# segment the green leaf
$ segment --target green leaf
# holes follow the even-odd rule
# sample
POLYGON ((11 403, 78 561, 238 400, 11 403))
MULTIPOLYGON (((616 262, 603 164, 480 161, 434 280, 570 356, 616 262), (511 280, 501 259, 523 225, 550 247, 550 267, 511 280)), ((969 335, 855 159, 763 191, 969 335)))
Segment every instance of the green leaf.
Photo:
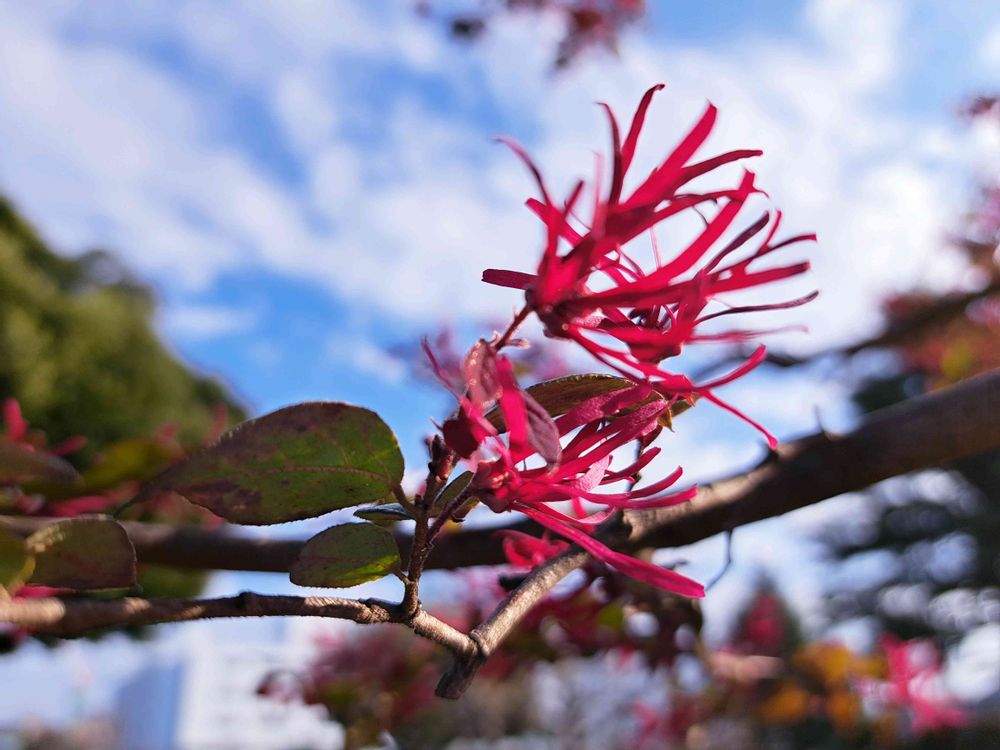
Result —
POLYGON ((468 486, 474 476, 472 472, 466 471, 461 474, 447 485, 438 496, 435 501, 435 506, 443 506, 456 497, 468 486))
MULTIPOLYGON (((431 515, 438 515, 446 506, 450 502, 466 489, 474 476, 472 472, 464 472, 447 485, 437 498, 432 509, 431 515)), ((479 502, 476 498, 470 497, 458 508, 452 513, 452 521, 462 522, 468 514, 479 502)))
POLYGON ((33 534, 24 542, 27 549, 35 557, 35 566, 29 583, 82 590, 134 587, 136 579, 136 560, 135 551, 125 530, 118 522, 106 517, 91 516, 68 519, 46 526, 33 534))
POLYGON ((388 504, 359 509, 354 511, 353 515, 359 518, 374 522, 379 525, 386 525, 406 520, 414 520, 412 514, 399 504, 388 504))
POLYGON ((33 559, 27 551, 25 543, 20 537, 0 528, 0 595, 3 590, 11 591, 25 581, 30 576, 34 563, 33 559))
POLYGON ((290 578, 293 583, 304 586, 339 588, 350 587, 378 579, 399 568, 400 560, 397 545, 391 533, 382 527, 369 523, 334 525, 307 541, 290 571, 290 578))
POLYGON ((341 508, 378 501, 392 496, 403 476, 403 459, 394 434, 378 415, 370 410, 342 403, 316 402, 288 407, 240 425, 216 442, 171 468, 152 483, 156 490, 172 490, 230 521, 242 524, 271 524, 318 516, 341 508))
POLYGON ((32 480, 41 480, 53 482, 70 483, 80 478, 72 465, 57 456, 44 452, 30 450, 23 446, 0 439, 0 484, 20 483, 32 480))

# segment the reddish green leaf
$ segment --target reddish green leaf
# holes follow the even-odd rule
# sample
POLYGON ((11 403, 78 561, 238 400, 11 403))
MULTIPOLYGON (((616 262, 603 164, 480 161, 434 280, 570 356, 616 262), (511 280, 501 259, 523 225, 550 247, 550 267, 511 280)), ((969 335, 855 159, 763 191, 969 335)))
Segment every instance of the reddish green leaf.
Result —
POLYGON ((25 545, 36 561, 29 583, 82 590, 133 587, 136 579, 136 558, 134 548, 123 527, 115 521, 106 517, 89 516, 63 520, 42 528, 27 539, 25 545))
POLYGON ((373 411, 347 404, 318 402, 288 407, 245 423, 223 436, 217 443, 202 450, 162 474, 151 486, 158 490, 173 490, 232 522, 244 524, 271 524, 318 516, 334 510, 392 497, 403 476, 403 459, 393 432, 373 411))
MULTIPOLYGON (((622 389, 633 385, 627 380, 616 376, 600 374, 573 375, 542 382, 525 389, 552 417, 558 417, 589 398, 622 389)), ((500 409, 494 409, 486 417, 501 433, 507 429, 500 409)))
POLYGON ((23 539, 7 531, 0 529, 0 590, 11 591, 25 581, 30 576, 33 565, 33 559, 28 553, 23 539))
POLYGON ((290 571, 290 578, 293 583, 304 586, 336 588, 350 587, 378 579, 399 568, 400 560, 397 545, 391 533, 382 527, 369 523, 339 525, 329 528, 307 541, 290 571))
POLYGON ((31 450, 21 445, 0 439, 0 484, 20 483, 32 480, 40 480, 52 482, 73 482, 80 478, 72 465, 57 456, 44 452, 31 450))

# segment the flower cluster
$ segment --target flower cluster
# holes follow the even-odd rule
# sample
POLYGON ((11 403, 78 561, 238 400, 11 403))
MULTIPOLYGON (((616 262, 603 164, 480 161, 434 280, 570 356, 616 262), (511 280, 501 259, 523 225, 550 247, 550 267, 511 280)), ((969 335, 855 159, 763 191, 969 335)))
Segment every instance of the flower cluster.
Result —
MULTIPOLYGON (((646 440, 660 431, 659 419, 669 408, 664 400, 654 395, 648 386, 638 385, 587 399, 554 420, 527 391, 521 390, 514 375, 512 363, 487 342, 479 341, 464 362, 466 392, 456 392, 461 407, 441 428, 447 446, 470 461, 475 470, 467 491, 495 512, 518 511, 559 535, 574 542, 611 567, 637 579, 686 596, 703 596, 703 586, 677 573, 616 552, 591 536, 592 532, 616 510, 660 508, 684 502, 694 497, 695 488, 673 493, 665 492, 681 477, 681 469, 646 487, 620 492, 600 492, 600 487, 634 479, 661 451, 654 447, 641 450, 634 463, 620 470, 610 470, 614 451, 631 443, 646 440), (486 412, 495 404, 507 436, 505 440, 486 412), (586 514, 584 501, 605 505, 604 511, 586 514), (570 501, 574 515, 565 514, 552 506, 570 501)), ((542 559, 560 550, 559 545, 541 540, 533 546, 520 537, 508 538, 508 549, 519 546, 514 559, 542 559)), ((436 369, 437 364, 428 348, 428 354, 436 369)))
MULTIPOLYGON (((776 240, 781 214, 768 212, 740 232, 731 231, 746 202, 759 191, 753 174, 746 170, 736 186, 708 192, 691 191, 692 181, 718 168, 761 153, 747 150, 732 151, 703 161, 690 161, 711 131, 717 112, 711 105, 693 129, 642 183, 626 195, 625 184, 649 104, 660 85, 644 95, 624 140, 609 108, 613 147, 610 187, 603 193, 600 167, 593 186, 594 204, 590 225, 578 228, 576 208, 585 186, 581 180, 563 205, 554 202, 539 171, 519 145, 507 142, 534 173, 542 197, 527 202, 546 227, 547 240, 535 274, 488 268, 483 281, 524 290, 527 306, 505 335, 477 343, 458 366, 442 367, 425 345, 435 372, 457 397, 460 409, 440 427, 445 445, 469 462, 473 475, 465 492, 497 512, 518 511, 549 531, 572 542, 621 573, 683 596, 703 596, 703 586, 677 573, 611 550, 593 535, 599 525, 617 511, 661 508, 690 500, 696 491, 668 492, 681 475, 680 469, 639 489, 639 474, 660 451, 650 446, 679 400, 692 403, 698 396, 719 404, 759 427, 774 448, 775 438, 716 396, 712 391, 752 370, 764 357, 763 347, 727 375, 701 385, 661 367, 662 360, 680 353, 685 344, 702 341, 744 342, 761 332, 738 330, 706 332, 703 324, 730 314, 786 308, 805 303, 815 295, 774 303, 716 309, 711 305, 722 296, 796 276, 809 268, 806 262, 760 268, 761 260, 812 235, 776 240), (624 378, 620 388, 589 397, 555 418, 517 383, 512 363, 500 350, 510 342, 514 327, 529 313, 535 313, 549 337, 573 341, 624 378), (671 259, 663 259, 653 238, 654 266, 647 270, 622 248, 666 219, 690 211, 702 216, 713 205, 717 209, 694 238, 671 259), (632 464, 613 470, 613 453, 630 444, 638 445, 632 464), (586 502, 604 507, 589 514, 586 502), (610 491, 615 484, 626 484, 626 490, 610 491), (556 508, 569 503, 569 513, 556 508)), ((504 544, 512 563, 538 562, 558 552, 564 543, 507 535, 504 544)))
MULTIPOLYGON (((625 184, 648 108, 660 84, 646 91, 623 142, 615 116, 608 107, 613 146, 611 184, 602 198, 600 169, 592 187, 595 197, 590 226, 577 230, 571 220, 586 183, 579 181, 562 207, 553 200, 538 169, 519 145, 507 142, 532 170, 542 196, 527 203, 546 226, 547 242, 535 274, 493 269, 483 272, 485 282, 524 290, 528 307, 538 315, 547 335, 576 342, 604 364, 633 379, 646 383, 670 401, 700 396, 735 411, 716 397, 712 390, 741 376, 764 360, 762 346, 737 370, 712 382, 696 385, 688 377, 663 370, 661 361, 678 354, 686 343, 747 341, 762 331, 733 330, 702 332, 701 325, 728 315, 794 307, 812 300, 815 294, 775 303, 711 309, 709 304, 723 296, 800 275, 810 267, 807 261, 759 269, 761 261, 776 252, 816 237, 810 234, 775 240, 781 221, 781 212, 768 212, 713 251, 731 229, 751 196, 759 193, 753 173, 746 170, 736 186, 707 192, 692 192, 690 183, 718 168, 762 153, 756 150, 736 150, 691 164, 691 158, 710 135, 717 113, 711 104, 687 136, 627 198, 625 184), (647 269, 622 247, 668 218, 713 207, 718 211, 677 255, 669 259, 662 258, 654 236, 652 244, 653 268, 647 269)), ((777 442, 753 421, 773 447, 777 442)))

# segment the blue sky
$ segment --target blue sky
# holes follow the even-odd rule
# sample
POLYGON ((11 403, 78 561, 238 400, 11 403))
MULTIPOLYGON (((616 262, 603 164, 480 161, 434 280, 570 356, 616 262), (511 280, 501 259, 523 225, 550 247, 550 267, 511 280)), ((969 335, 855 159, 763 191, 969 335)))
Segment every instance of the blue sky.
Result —
MULTIPOLYGON (((477 46, 454 44, 438 26, 415 19, 409 2, 30 2, 0 2, 0 186, 59 249, 70 254, 95 246, 112 249, 158 291, 162 303, 158 325, 171 346, 194 366, 223 378, 257 413, 309 398, 343 400, 375 407, 396 430, 412 465, 421 464, 420 438, 448 403, 440 393, 408 383, 406 364, 385 351, 455 320, 467 342, 514 308, 516 295, 478 283, 488 265, 530 270, 541 237, 522 203, 533 189, 522 167, 490 137, 505 132, 527 144, 559 190, 591 171, 592 153, 608 140, 595 100, 609 101, 624 118, 649 84, 668 83, 650 118, 638 158, 648 163, 665 152, 710 99, 720 107, 720 123, 709 148, 764 147, 759 180, 784 210, 789 231, 812 229, 821 234, 808 287, 821 289, 821 299, 794 314, 812 333, 779 342, 803 350, 861 337, 878 325, 872 306, 890 289, 975 283, 940 245, 963 205, 976 170, 996 169, 997 142, 956 122, 953 110, 963 96, 995 85, 1000 76, 1000 14, 994 1, 852 0, 650 3, 650 17, 623 38, 621 58, 593 54, 556 77, 549 70, 560 30, 554 19, 519 16, 499 20, 477 46)), ((785 437, 814 428, 816 409, 836 425, 847 421, 840 388, 827 377, 760 376, 730 389, 731 398, 785 437)), ((761 450, 755 433, 711 410, 697 410, 665 447, 696 478, 737 469, 761 450)), ((749 564, 784 568, 789 548, 776 543, 775 526, 737 541, 749 564)), ((718 543, 708 549, 702 572, 710 573, 722 558, 718 543)), ((789 582, 806 600, 817 595, 814 582, 789 582)), ((784 528, 800 534, 807 522, 790 520, 784 528)))
MULTIPOLYGON (((495 133, 511 133, 530 146, 559 185, 590 169, 591 152, 607 140, 593 100, 607 99, 626 115, 645 86, 662 79, 670 85, 653 124, 666 132, 654 145, 661 153, 710 97, 722 108, 720 133, 712 145, 763 145, 768 151, 760 171, 793 228, 818 228, 822 236, 816 282, 827 299, 806 313, 815 338, 848 338, 875 321, 857 308, 891 286, 951 277, 937 242, 960 203, 972 138, 958 130, 950 113, 959 97, 996 77, 996 16, 987 2, 961 3, 944 12, 939 3, 826 2, 653 4, 650 18, 625 38, 621 60, 595 55, 560 77, 548 71, 559 27, 522 16, 500 22, 477 48, 449 43, 439 26, 414 19, 408 3, 10 3, 5 8, 0 126, 6 153, 0 164, 0 185, 60 248, 71 253, 99 244, 120 253, 162 296, 161 328, 173 346, 194 365, 223 377, 258 412, 306 398, 341 398, 387 407, 404 392, 404 365, 378 353, 379 347, 410 342, 449 319, 500 318, 516 303, 511 294, 479 285, 479 270, 489 264, 528 268, 539 238, 521 204, 531 186, 513 158, 489 141, 495 133), (858 279, 844 278, 863 258, 871 268, 858 279)), ((419 413, 441 408, 431 395, 398 412, 404 436, 422 429, 419 413)))

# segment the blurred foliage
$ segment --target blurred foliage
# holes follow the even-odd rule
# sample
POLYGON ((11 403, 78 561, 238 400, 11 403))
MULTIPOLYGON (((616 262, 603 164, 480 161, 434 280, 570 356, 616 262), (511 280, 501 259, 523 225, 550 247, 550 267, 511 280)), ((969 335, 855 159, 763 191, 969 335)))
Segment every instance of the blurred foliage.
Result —
POLYGON ((151 433, 165 423, 177 423, 182 440, 196 441, 209 430, 214 406, 224 402, 237 422, 246 415, 218 382, 191 372, 162 345, 151 325, 155 305, 151 291, 134 280, 110 254, 96 250, 71 259, 55 254, 5 199, 0 198, 0 321, 0 395, 16 398, 35 424, 57 441, 79 434, 89 437, 88 454, 126 437, 151 433))
MULTIPOLYGON (((432 680, 447 666, 448 656, 428 642, 383 626, 361 632, 342 631, 319 642, 319 657, 304 672, 276 672, 265 678, 259 692, 281 701, 299 700, 322 707, 347 730, 347 750, 376 745, 431 750, 508 738, 494 747, 571 747, 577 750, 671 750, 675 748, 862 748, 967 747, 956 740, 989 737, 990 727, 977 725, 942 687, 939 651, 929 642, 883 639, 869 652, 858 652, 837 641, 804 639, 798 618, 769 581, 760 583, 721 646, 710 648, 701 639, 701 617, 697 605, 633 581, 599 564, 590 564, 578 586, 555 594, 535 608, 481 670, 469 691, 457 705, 433 699, 432 680), (605 683, 585 686, 602 661, 605 683), (555 670, 559 676, 558 689, 539 676, 555 670)), ((466 602, 442 615, 458 628, 479 621, 504 592, 489 575, 467 575, 466 602)))
MULTIPOLYGON (((4 421, 0 436, 0 514, 68 517, 109 511, 132 497, 138 486, 187 454, 192 448, 218 437, 228 423, 242 421, 246 414, 219 383, 192 372, 163 346, 153 327, 154 300, 151 290, 135 281, 113 256, 99 250, 68 259, 53 252, 5 199, 0 198, 0 363, 0 390, 4 421)), ((216 524, 219 519, 167 492, 126 510, 125 519, 181 524, 216 524)), ((204 587, 205 573, 140 564, 137 587, 147 596, 195 596, 204 587)), ((29 634, 20 628, 0 628, 0 652, 14 647, 29 634)), ((47 595, 49 589, 29 583, 11 591, 15 597, 47 595)))
MULTIPOLYGON (((134 496, 139 484, 182 458, 198 444, 181 445, 173 427, 168 426, 147 437, 130 437, 112 444, 89 460, 78 460, 83 468, 78 474, 60 457, 77 452, 86 441, 80 436, 51 447, 44 432, 32 428, 13 398, 3 401, 3 420, 0 432, 0 543, 0 596, 19 598, 70 594, 72 583, 38 579, 36 534, 25 540, 5 529, 1 516, 32 516, 64 519, 110 512, 117 508, 124 519, 183 525, 218 525, 220 519, 171 492, 156 493, 143 503, 122 505, 134 496), (17 463, 18 472, 9 472, 11 457, 36 456, 27 479, 21 476, 24 463, 17 463), (18 570, 18 547, 27 554, 31 564, 18 570), (62 472, 63 467, 71 469, 69 475, 62 472)), ((140 592, 149 597, 192 597, 202 592, 208 573, 139 563, 134 588, 77 592, 74 596, 105 598, 140 592)), ((59 639, 29 632, 23 628, 0 624, 0 654, 14 649, 30 635, 49 645, 59 643, 59 639)), ((223 408, 213 409, 213 423, 200 442, 212 442, 223 431, 228 412, 223 408)), ((128 628, 132 636, 145 636, 146 628, 128 628)), ((55 527, 51 524, 39 533, 55 527)), ((106 541, 101 548, 108 552, 106 541)), ((76 573, 71 566, 68 575, 76 573)))
MULTIPOLYGON (((880 557, 879 574, 862 586, 841 587, 831 593, 830 608, 834 618, 874 617, 880 629, 907 638, 934 636, 942 645, 956 642, 971 629, 1000 619, 1000 451, 963 459, 949 467, 949 476, 937 482, 924 476, 907 478, 869 492, 866 518, 825 530, 823 537, 832 559, 859 562, 880 557)), ((1000 367, 1000 182, 994 180, 979 185, 973 205, 951 243, 977 277, 984 294, 956 313, 947 302, 955 296, 918 291, 896 295, 885 302, 888 326, 905 329, 909 321, 919 318, 932 323, 916 327, 892 348, 897 367, 865 381, 854 396, 862 411, 874 410, 1000 367)), ((996 97, 976 97, 965 110, 967 115, 1000 128, 1000 106, 996 97)))

